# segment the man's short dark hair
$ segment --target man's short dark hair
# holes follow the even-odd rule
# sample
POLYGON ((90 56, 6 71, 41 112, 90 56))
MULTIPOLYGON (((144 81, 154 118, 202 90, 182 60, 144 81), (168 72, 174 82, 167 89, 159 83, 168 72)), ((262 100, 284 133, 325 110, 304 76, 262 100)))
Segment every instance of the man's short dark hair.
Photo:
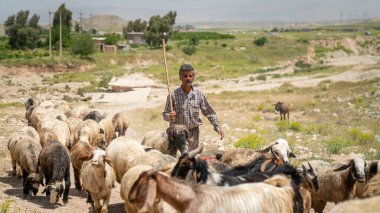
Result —
POLYGON ((185 71, 192 71, 193 75, 197 74, 196 73, 196 72, 191 64, 185 64, 181 65, 181 66, 179 70, 179 74, 181 77, 181 73, 185 71))

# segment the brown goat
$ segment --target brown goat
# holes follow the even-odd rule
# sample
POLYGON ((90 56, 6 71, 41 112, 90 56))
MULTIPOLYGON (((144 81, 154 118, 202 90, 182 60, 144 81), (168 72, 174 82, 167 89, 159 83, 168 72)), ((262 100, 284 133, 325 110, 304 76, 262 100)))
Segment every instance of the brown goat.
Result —
POLYGON ((286 120, 286 114, 289 121, 289 118, 290 104, 288 103, 280 102, 276 102, 278 103, 274 104, 276 113, 279 112, 280 114, 280 120, 286 120))

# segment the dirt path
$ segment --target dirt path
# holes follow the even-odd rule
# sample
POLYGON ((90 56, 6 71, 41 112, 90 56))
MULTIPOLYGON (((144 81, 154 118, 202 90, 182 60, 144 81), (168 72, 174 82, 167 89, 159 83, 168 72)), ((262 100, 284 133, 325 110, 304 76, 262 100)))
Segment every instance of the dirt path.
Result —
MULTIPOLYGON (((326 64, 332 66, 351 66, 353 68, 342 73, 330 75, 331 76, 320 77, 320 74, 315 75, 278 78, 270 78, 265 81, 250 81, 255 78, 258 74, 243 76, 238 78, 222 80, 212 80, 199 83, 200 87, 207 93, 220 93, 224 91, 259 91, 272 89, 280 86, 285 83, 290 83, 297 87, 312 87, 317 86, 320 82, 329 80, 333 82, 343 81, 354 82, 380 77, 380 69, 365 70, 367 66, 376 64, 380 62, 380 57, 368 55, 361 56, 353 56, 330 59, 326 64)), ((153 108, 161 106, 165 103, 167 94, 167 89, 165 85, 155 82, 150 78, 142 74, 134 74, 130 75, 126 75, 114 80, 111 84, 123 86, 130 86, 134 91, 119 93, 91 93, 92 100, 97 103, 103 103, 104 107, 111 111, 120 110, 120 106, 124 110, 132 110, 142 108, 153 108)), ((294 67, 290 65, 284 69, 266 73, 269 74, 284 74, 293 72, 294 67)), ((176 88, 179 82, 172 83, 172 89, 176 88)))

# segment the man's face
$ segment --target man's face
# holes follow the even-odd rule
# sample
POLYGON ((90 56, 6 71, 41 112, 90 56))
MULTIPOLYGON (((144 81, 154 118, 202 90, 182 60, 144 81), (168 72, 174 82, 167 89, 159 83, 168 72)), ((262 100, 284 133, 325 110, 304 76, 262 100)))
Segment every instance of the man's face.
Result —
POLYGON ((182 85, 187 86, 191 86, 192 84, 193 79, 194 81, 194 76, 192 71, 183 71, 181 77, 180 75, 180 79, 182 83, 182 85))

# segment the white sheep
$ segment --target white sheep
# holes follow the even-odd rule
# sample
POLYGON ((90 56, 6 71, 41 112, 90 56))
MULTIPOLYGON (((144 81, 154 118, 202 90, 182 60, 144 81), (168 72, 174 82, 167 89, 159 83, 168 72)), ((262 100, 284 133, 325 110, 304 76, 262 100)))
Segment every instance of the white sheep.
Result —
POLYGON ((142 141, 142 145, 148 146, 158 150, 159 151, 164 154, 170 154, 168 153, 168 149, 169 141, 168 136, 166 132, 164 132, 156 130, 154 130, 147 132, 144 136, 144 137, 142 141))
POLYGON ((112 188, 114 184, 115 180, 115 175, 114 171, 111 166, 110 167, 111 162, 104 150, 99 148, 94 150, 90 156, 82 156, 78 159, 85 161, 81 170, 81 176, 83 187, 89 194, 88 200, 90 201, 93 209, 96 213, 100 212, 104 213, 108 212, 108 207, 111 195, 112 188), (100 200, 103 200, 103 206, 100 205, 100 200))
POLYGON ((171 178, 164 173, 156 171, 150 172, 151 171, 142 173, 132 187, 129 194, 129 202, 143 203, 138 212, 146 212, 154 206, 156 199, 161 199, 167 202, 178 211, 186 213, 199 212, 251 212, 274 213, 279 212, 284 213, 303 212, 303 202, 297 185, 293 183, 290 179, 280 175, 268 179, 263 183, 251 183, 228 187, 223 187, 207 185, 187 185, 171 178))
POLYGON ((372 213, 379 212, 380 208, 380 195, 375 197, 359 200, 352 200, 340 203, 332 208, 329 212, 330 213, 351 213, 349 212, 356 213, 372 213))
POLYGON ((145 152, 142 146, 139 142, 134 139, 125 137, 119 137, 114 139, 107 148, 107 152, 113 165, 114 170, 116 175, 116 180, 119 184, 123 176, 131 167, 138 164, 138 160, 140 156, 144 154, 145 152))
POLYGON ((84 121, 79 125, 75 134, 74 140, 74 144, 79 141, 86 141, 90 144, 95 147, 101 147, 105 148, 106 147, 104 135, 104 131, 100 128, 99 124, 95 121, 90 119, 88 119, 84 121))

